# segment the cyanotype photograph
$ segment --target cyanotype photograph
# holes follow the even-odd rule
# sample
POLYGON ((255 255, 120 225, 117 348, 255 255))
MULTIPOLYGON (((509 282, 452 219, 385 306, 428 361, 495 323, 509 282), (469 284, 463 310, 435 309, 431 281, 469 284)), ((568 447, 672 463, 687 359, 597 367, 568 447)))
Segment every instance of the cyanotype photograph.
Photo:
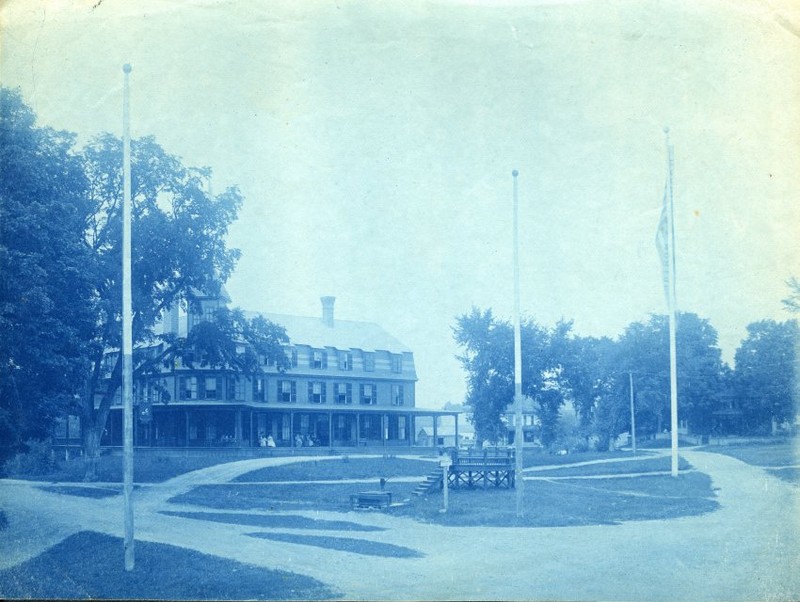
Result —
POLYGON ((386 0, 3 0, 0 4, 0 597, 4 599, 269 600, 791 601, 800 599, 800 14, 796 0, 386 0))

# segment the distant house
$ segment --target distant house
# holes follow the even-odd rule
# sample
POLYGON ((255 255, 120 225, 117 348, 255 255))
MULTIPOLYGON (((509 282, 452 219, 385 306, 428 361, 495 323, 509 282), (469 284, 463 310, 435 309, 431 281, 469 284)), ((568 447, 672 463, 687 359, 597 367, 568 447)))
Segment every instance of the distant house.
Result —
POLYGON ((432 424, 424 426, 417 431, 417 439, 420 446, 453 447, 472 447, 475 443, 475 436, 474 427, 466 420, 464 412, 458 412, 458 422, 453 421, 449 421, 445 424, 440 421, 437 421, 435 434, 432 424))
MULTIPOLYGON (((183 366, 180 361, 170 362, 158 374, 134 383, 135 400, 142 411, 135 411, 134 444, 141 447, 182 447, 259 446, 263 438, 271 437, 278 447, 309 445, 329 447, 367 446, 396 447, 433 444, 427 439, 417 440, 418 422, 429 424, 435 417, 450 416, 454 423, 457 412, 417 408, 415 386, 417 379, 413 352, 375 323, 334 319, 334 297, 322 297, 322 316, 315 317, 262 313, 265 318, 286 328, 290 341, 284 348, 291 367, 282 373, 266 361, 258 374, 248 377, 226 369, 183 366)), ((230 302, 224 291, 218 297, 202 297, 196 314, 174 309, 164 316, 162 331, 184 337, 197 322, 210 319, 216 309, 230 302)), ((108 446, 122 446, 122 403, 119 395, 111 411, 102 443, 108 446)), ((74 418, 61 431, 75 431, 74 418)))

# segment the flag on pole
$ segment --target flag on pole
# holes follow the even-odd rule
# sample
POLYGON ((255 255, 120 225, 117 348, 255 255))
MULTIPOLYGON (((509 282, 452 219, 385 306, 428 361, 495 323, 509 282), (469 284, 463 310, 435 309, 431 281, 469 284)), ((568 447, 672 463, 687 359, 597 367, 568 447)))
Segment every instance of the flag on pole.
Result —
POLYGON ((660 258, 662 269, 662 277, 665 297, 669 303, 669 283, 670 277, 669 246, 669 227, 668 204, 667 200, 669 181, 666 182, 664 190, 662 210, 659 219, 655 241, 660 258))

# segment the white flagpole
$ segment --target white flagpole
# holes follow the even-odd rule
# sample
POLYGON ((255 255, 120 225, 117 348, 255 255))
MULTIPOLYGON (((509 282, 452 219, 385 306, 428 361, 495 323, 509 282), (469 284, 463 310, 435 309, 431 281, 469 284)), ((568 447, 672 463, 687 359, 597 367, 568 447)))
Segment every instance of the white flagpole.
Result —
POLYGON ((667 242, 669 267, 668 274, 669 347, 670 351, 670 398, 671 420, 671 476, 678 477, 678 416, 676 342, 676 316, 675 267, 674 207, 673 202, 673 148, 669 136, 669 128, 665 128, 668 162, 667 209, 668 231, 667 242))
POLYGON ((522 408, 523 400, 522 391, 520 301, 519 268, 518 202, 518 172, 515 168, 512 172, 513 180, 513 261, 514 293, 514 370, 515 392, 514 398, 515 406, 515 474, 516 504, 516 516, 521 518, 524 514, 523 502, 524 498, 523 457, 523 441, 524 437, 522 408))
POLYGON ((134 528, 132 495, 133 487, 133 410, 132 387, 132 308, 131 285, 131 192, 129 78, 132 67, 126 63, 123 67, 124 76, 123 99, 123 234, 122 265, 122 349, 123 357, 122 392, 124 407, 124 435, 123 448, 124 498, 124 559, 126 571, 133 571, 135 562, 134 549, 134 528))

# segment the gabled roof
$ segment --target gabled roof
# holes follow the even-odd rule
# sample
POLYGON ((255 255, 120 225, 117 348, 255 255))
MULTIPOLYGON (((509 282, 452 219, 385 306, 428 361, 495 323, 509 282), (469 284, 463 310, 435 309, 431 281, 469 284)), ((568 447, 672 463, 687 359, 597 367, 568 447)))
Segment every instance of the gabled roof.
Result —
POLYGON ((332 327, 326 325, 320 317, 310 317, 261 312, 245 312, 246 317, 251 319, 258 315, 285 328, 292 344, 307 345, 320 348, 325 347, 333 347, 337 349, 344 350, 353 348, 368 351, 382 350, 396 353, 411 352, 411 350, 375 323, 358 321, 353 321, 336 319, 332 327))

